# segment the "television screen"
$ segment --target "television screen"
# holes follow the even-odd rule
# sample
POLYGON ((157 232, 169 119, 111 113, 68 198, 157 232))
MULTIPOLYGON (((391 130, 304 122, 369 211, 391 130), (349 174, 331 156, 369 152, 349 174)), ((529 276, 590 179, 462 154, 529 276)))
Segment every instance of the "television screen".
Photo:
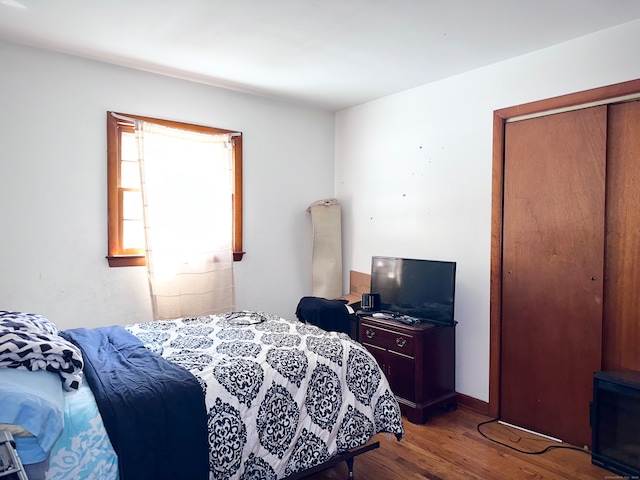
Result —
POLYGON ((372 260, 371 277, 371 293, 376 293, 380 295, 380 311, 394 314, 407 315, 424 321, 450 325, 454 324, 454 308, 456 263, 452 262, 373 256, 372 260))

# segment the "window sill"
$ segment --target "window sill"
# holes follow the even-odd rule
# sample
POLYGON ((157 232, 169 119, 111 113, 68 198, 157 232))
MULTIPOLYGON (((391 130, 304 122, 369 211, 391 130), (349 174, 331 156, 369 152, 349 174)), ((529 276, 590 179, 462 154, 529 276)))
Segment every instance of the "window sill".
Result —
MULTIPOLYGON (((146 266, 146 259, 145 255, 118 255, 116 256, 107 256, 108 262, 110 267, 116 267, 139 266, 146 266)), ((246 252, 233 252, 233 261, 241 261, 243 257, 246 252)))
POLYGON ((107 256, 108 262, 110 267, 115 267, 138 266, 146 266, 146 259, 145 255, 119 255, 117 256, 107 256))

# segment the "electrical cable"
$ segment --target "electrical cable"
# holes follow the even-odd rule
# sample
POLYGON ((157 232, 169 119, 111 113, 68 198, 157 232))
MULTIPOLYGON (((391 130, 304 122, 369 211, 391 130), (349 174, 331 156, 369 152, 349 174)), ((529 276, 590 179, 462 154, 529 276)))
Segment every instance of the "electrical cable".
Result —
MULTIPOLYGON (((499 421, 500 419, 497 418, 482 422, 477 425, 477 430, 480 435, 489 440, 493 442, 501 445, 511 449, 517 452, 529 455, 538 455, 543 454, 553 449, 566 449, 579 451, 584 453, 591 454, 592 452, 585 448, 580 448, 575 446, 557 445, 550 445, 542 450, 533 452, 519 449, 514 447, 513 446, 491 438, 487 435, 481 431, 481 426, 491 423, 499 421)), ((533 440, 537 440, 542 441, 542 439, 530 439, 533 440)), ((521 437, 516 441, 519 441, 523 438, 521 437)))

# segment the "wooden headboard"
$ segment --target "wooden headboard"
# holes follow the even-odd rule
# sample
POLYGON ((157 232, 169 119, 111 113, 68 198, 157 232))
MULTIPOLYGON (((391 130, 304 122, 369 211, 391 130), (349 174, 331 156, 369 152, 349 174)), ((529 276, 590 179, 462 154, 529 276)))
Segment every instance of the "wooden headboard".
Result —
POLYGON ((342 298, 348 300, 349 304, 361 301, 362 293, 369 293, 370 287, 371 275, 364 273, 350 270, 349 281, 350 288, 349 292, 341 297, 342 298))

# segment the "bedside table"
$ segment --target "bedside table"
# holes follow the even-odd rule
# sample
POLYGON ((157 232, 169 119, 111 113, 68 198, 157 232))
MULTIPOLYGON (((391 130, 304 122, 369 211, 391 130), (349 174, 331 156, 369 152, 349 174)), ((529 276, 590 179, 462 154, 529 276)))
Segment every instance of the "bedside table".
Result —
POLYGON ((370 317, 365 315, 360 317, 359 340, 375 358, 388 379, 390 386, 400 405, 402 412, 410 422, 418 424, 425 423, 429 414, 439 409, 453 410, 457 408, 457 396, 455 390, 455 326, 444 326, 427 323, 416 325, 405 325, 394 320, 370 317))

